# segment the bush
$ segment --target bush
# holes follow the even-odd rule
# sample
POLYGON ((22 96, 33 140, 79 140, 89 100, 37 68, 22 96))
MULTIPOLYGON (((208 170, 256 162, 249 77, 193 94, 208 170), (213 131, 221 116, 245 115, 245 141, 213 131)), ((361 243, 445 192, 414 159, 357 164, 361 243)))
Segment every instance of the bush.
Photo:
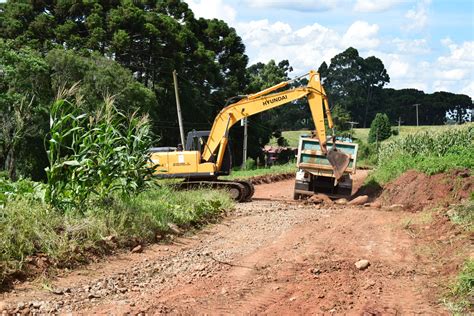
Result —
POLYGON ((373 166, 377 164, 377 150, 376 146, 372 144, 368 144, 363 141, 359 139, 356 141, 359 146, 358 147, 358 151, 357 156, 358 164, 373 166))
POLYGON ((24 199, 39 201, 44 201, 45 192, 46 188, 45 184, 37 182, 32 181, 27 179, 19 179, 18 181, 14 182, 8 179, 8 177, 5 173, 4 176, 0 175, 0 207, 4 207, 7 202, 17 200, 21 198, 24 199))
POLYGON ((370 143, 379 142, 389 138, 391 135, 391 127, 389 119, 387 115, 381 113, 377 113, 374 119, 371 124, 370 130, 369 131, 368 142, 370 143))

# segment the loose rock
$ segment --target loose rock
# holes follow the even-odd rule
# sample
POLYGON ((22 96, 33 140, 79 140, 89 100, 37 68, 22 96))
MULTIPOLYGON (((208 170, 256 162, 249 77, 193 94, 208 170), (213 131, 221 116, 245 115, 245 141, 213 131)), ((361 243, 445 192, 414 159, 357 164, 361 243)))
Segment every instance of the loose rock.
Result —
POLYGON ((390 205, 388 208, 389 211, 402 211, 404 209, 404 205, 402 204, 392 204, 394 205, 390 205))
POLYGON ((362 205, 368 201, 368 196, 366 195, 362 195, 355 198, 348 203, 350 205, 362 205))
POLYGON ((367 268, 370 264, 371 263, 367 260, 363 259, 364 260, 360 260, 355 263, 356 268, 360 270, 363 270, 367 268))
POLYGON ((345 198, 339 198, 341 199, 337 199, 334 203, 338 205, 344 205, 348 204, 348 200, 345 198))
POLYGON ((168 226, 173 233, 177 234, 181 234, 181 231, 177 225, 172 223, 168 223, 168 226))
POLYGON ((137 245, 139 246, 134 247, 131 252, 134 253, 141 253, 143 251, 143 247, 141 245, 137 245))
POLYGON ((334 203, 328 196, 324 194, 319 193, 310 197, 307 201, 309 203, 319 204, 323 203, 324 204, 331 205, 334 203))

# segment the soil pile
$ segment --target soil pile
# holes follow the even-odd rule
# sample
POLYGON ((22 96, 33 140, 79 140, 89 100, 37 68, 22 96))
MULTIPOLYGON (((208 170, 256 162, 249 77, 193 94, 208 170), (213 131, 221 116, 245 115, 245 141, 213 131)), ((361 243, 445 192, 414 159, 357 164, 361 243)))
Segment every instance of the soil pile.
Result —
POLYGON ((405 210, 416 211, 422 210, 428 206, 447 206, 450 204, 455 203, 463 199, 467 198, 474 188, 474 177, 470 174, 470 170, 455 170, 447 173, 443 173, 430 176, 414 170, 407 171, 395 180, 385 186, 382 194, 379 199, 383 204, 388 205, 398 204, 403 205, 405 210))
POLYGON ((276 174, 270 174, 258 176, 253 177, 249 179, 254 185, 263 184, 267 184, 269 183, 281 181, 294 178, 295 177, 295 173, 293 171, 292 173, 276 174))

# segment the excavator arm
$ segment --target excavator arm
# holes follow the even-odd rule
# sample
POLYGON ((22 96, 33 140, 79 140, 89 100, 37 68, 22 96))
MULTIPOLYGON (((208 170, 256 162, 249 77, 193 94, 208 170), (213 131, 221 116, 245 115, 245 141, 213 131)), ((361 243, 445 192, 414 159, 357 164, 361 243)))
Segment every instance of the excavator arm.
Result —
MULTIPOLYGON (((308 99, 309 104, 316 130, 317 135, 323 152, 328 155, 326 136, 325 121, 325 113, 328 120, 328 127, 333 130, 333 122, 329 108, 326 94, 321 84, 319 74, 310 70, 308 84, 303 87, 299 87, 276 93, 271 93, 288 85, 290 81, 280 83, 274 86, 257 93, 250 95, 239 101, 224 108, 215 119, 202 155, 202 160, 206 162, 215 162, 217 166, 217 171, 221 169, 225 149, 227 145, 229 129, 235 124, 243 118, 257 114, 299 99, 305 97, 308 99)), ((335 171, 336 175, 341 175, 347 166, 348 162, 348 158, 346 159, 339 154, 331 153, 327 156, 335 171), (333 162, 336 155, 338 162, 333 162)))

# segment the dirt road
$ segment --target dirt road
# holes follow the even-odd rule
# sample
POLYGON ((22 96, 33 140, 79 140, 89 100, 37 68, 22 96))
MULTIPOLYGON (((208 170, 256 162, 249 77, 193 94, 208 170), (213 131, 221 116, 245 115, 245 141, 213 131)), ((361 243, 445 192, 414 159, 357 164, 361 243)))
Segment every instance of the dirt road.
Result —
POLYGON ((219 224, 212 225, 194 235, 174 239, 172 243, 147 246, 142 253, 124 253, 109 260, 65 275, 50 283, 25 283, 17 286, 14 293, 3 294, 3 303, 22 312, 66 312, 114 314, 132 313, 211 314, 360 314, 370 315, 403 314, 447 314, 436 295, 439 285, 436 278, 440 268, 435 262, 427 261, 420 254, 419 245, 404 227, 407 218, 414 214, 401 212, 390 212, 365 207, 322 207, 290 201, 293 180, 257 186, 254 202, 238 204, 233 212, 219 224), (362 259, 369 260, 370 266, 362 271, 353 264, 362 259))

